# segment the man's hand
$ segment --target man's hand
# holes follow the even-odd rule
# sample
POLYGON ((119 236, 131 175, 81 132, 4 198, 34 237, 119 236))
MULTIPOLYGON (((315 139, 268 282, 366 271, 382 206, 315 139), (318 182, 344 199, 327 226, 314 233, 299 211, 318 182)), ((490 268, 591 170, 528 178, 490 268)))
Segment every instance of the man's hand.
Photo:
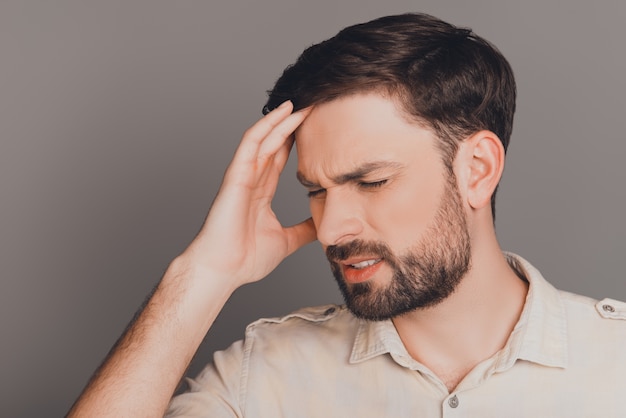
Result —
POLYGON ((309 114, 308 110, 292 113, 292 103, 286 102, 260 120, 246 132, 229 168, 214 203, 200 232, 184 253, 172 262, 144 309, 116 344, 103 364, 97 371, 68 415, 70 417, 110 417, 162 416, 174 391, 202 340, 229 296, 240 285, 261 279, 274 269, 284 258, 300 247, 315 239, 315 229, 310 219, 288 229, 281 225, 271 209, 271 202, 277 187, 279 176, 285 165, 293 142, 293 132, 309 114))
POLYGON ((309 113, 310 109, 292 113, 292 102, 285 102, 246 131, 231 164, 226 172, 222 185, 201 231, 183 256, 189 255, 194 262, 236 287, 265 277, 287 256, 316 238, 315 231, 311 218, 295 226, 284 228, 273 213, 271 206, 280 175, 287 161, 293 142, 293 133, 309 113))

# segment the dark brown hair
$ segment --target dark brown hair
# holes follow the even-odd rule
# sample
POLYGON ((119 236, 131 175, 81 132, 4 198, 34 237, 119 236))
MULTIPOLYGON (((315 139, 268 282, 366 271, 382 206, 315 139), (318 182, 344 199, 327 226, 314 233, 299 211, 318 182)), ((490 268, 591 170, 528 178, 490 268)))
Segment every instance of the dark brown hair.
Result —
MULTIPOLYGON (((515 108, 516 87, 512 70, 507 61, 495 47, 466 28, 459 28, 427 14, 405 14, 385 17, 345 28, 334 37, 306 49, 292 66, 287 67, 270 92, 264 113, 291 99, 296 110, 352 94, 372 91, 382 93, 398 100, 404 109, 415 121, 435 131, 441 140, 439 144, 445 162, 450 169, 460 141, 480 130, 490 130, 498 136, 506 151, 510 138, 515 108)), ((490 204, 495 217, 495 191, 490 204)))

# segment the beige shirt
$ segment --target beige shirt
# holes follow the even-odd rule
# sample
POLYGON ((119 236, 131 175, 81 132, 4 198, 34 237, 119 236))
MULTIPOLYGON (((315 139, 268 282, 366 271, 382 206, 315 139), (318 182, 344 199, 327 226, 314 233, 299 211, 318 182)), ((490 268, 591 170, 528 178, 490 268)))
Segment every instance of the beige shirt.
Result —
POLYGON ((238 417, 503 417, 626 417, 626 303, 608 299, 598 302, 589 298, 555 290, 526 260, 516 257, 530 283, 528 296, 522 314, 505 347, 489 359, 479 364, 462 380, 453 393, 449 393, 442 381, 427 368, 409 356, 391 321, 371 322, 357 319, 341 306, 326 306, 301 310, 281 318, 263 319, 248 326, 244 341, 238 341, 226 350, 215 354, 213 364, 209 365, 194 379, 189 381, 189 391, 173 399, 167 416, 238 417))

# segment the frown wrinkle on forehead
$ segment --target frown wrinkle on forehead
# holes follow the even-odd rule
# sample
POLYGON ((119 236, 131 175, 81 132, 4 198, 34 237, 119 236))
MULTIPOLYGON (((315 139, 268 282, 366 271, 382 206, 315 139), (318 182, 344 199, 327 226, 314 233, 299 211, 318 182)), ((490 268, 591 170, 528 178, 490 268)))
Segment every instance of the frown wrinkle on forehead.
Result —
MULTIPOLYGON (((344 173, 340 173, 330 176, 330 180, 335 184, 340 185, 355 181, 362 180, 367 176, 383 170, 394 171, 402 169, 404 165, 398 162, 390 161, 371 161, 360 164, 360 165, 350 171, 344 173)), ((295 176, 304 187, 315 187, 320 185, 316 182, 307 178, 299 169, 295 176)))

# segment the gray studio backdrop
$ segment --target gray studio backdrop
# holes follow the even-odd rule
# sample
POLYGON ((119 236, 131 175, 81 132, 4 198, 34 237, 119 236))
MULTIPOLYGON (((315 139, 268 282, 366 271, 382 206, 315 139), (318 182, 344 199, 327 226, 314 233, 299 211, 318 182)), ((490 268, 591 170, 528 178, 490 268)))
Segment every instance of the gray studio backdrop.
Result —
MULTIPOLYGON (((496 44, 510 60, 517 76, 519 92, 518 112, 505 176, 499 195, 497 229, 503 246, 528 258, 558 287, 599 298, 626 299, 624 272, 626 145, 624 136, 626 7, 621 0, 592 2, 396 0, 308 1, 0 1, 0 363, 0 415, 10 417, 62 416, 174 256, 180 253, 198 230, 242 132, 259 117, 267 89, 304 47, 333 35, 341 27, 386 14, 421 10, 470 27, 496 44)), ((340 301, 319 246, 312 244, 287 260, 266 280, 240 289, 227 305, 194 361, 192 374, 210 359, 210 353, 241 337, 245 325, 258 317, 284 314, 300 306, 340 301)), ((297 222, 308 215, 305 194, 295 180, 292 160, 274 205, 285 223, 297 222)))

